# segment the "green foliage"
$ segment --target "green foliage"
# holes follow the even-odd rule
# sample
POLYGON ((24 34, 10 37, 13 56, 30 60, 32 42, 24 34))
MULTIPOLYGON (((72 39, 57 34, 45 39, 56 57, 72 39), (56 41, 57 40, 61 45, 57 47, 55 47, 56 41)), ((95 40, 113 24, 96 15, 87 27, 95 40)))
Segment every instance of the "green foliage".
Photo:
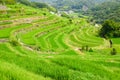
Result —
POLYGON ((10 43, 14 46, 20 46, 19 42, 16 40, 11 40, 10 43))
POLYGON ((46 4, 47 3, 44 3, 32 2, 33 7, 40 8, 46 8, 51 11, 56 12, 56 9, 55 8, 51 6, 46 4))
POLYGON ((28 6, 32 6, 32 3, 28 1, 30 0, 17 0, 17 2, 19 2, 23 4, 28 6))
POLYGON ((119 44, 117 44, 119 42, 119 38, 112 41, 116 41, 115 48, 116 48, 118 52, 116 56, 108 56, 107 53, 109 54, 110 49, 105 46, 108 46, 103 39, 97 36, 96 36, 98 29, 92 25, 87 22, 86 19, 79 19, 59 17, 55 15, 49 13, 49 11, 37 8, 35 8, 21 4, 18 4, 14 5, 5 5, 10 9, 8 13, 11 16, 7 18, 4 15, 6 16, 6 14, 0 14, 0 16, 3 16, 0 20, 0 80, 119 80, 120 78, 120 55, 118 54, 120 51, 119 44), (83 45, 85 45, 84 50, 88 50, 82 52, 78 49, 83 45), (94 50, 93 54, 84 54, 86 53, 90 53, 90 51, 89 47, 94 50))
POLYGON ((90 17, 92 15, 93 18, 91 20, 96 22, 97 23, 103 23, 106 19, 113 20, 117 22, 120 22, 120 17, 119 19, 120 15, 120 2, 118 1, 114 1, 116 0, 113 1, 105 2, 96 6, 95 5, 92 9, 91 7, 91 10, 87 11, 86 14, 89 14, 90 17))
POLYGON ((111 52, 111 55, 116 55, 117 53, 116 49, 114 47, 111 52))
POLYGON ((89 46, 87 44, 86 46, 86 51, 88 51, 89 50, 89 46))
POLYGON ((115 22, 110 20, 108 20, 104 22, 100 31, 100 36, 107 38, 108 37, 120 37, 120 24, 119 26, 120 23, 115 22))
POLYGON ((56 2, 55 0, 53 5, 60 10, 73 10, 77 12, 81 12, 85 11, 89 9, 97 4, 101 3, 107 0, 91 0, 93 1, 89 0, 73 0, 75 1, 69 0, 57 0, 56 2))
POLYGON ((6 22, 0 22, 0 25, 12 24, 12 22, 8 22, 10 21, 6 22))
POLYGON ((84 51, 85 50, 85 46, 82 46, 81 50, 84 51))
POLYGON ((15 4, 16 2, 16 0, 0 0, 0 3, 5 4, 15 4))
POLYGON ((72 19, 69 19, 70 24, 72 24, 73 23, 72 19))
POLYGON ((93 49, 91 48, 90 47, 89 52, 93 52, 93 49))
POLYGON ((36 8, 46 8, 50 11, 56 12, 56 9, 55 8, 51 6, 46 4, 46 3, 35 2, 31 2, 28 0, 19 0, 17 1, 28 6, 30 6, 36 8))
POLYGON ((70 18, 70 17, 67 13, 63 12, 64 13, 61 13, 62 18, 63 17, 70 18))

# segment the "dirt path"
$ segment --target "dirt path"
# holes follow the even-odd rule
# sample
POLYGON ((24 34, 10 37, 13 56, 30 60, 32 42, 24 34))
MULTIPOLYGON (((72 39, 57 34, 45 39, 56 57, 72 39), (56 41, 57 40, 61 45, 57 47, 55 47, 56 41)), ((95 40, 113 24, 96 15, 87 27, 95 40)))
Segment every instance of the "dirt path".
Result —
POLYGON ((36 16, 38 17, 32 17, 19 19, 11 20, 1 21, 4 22, 12 22, 12 24, 8 24, 0 26, 0 30, 7 28, 8 28, 22 24, 27 23, 33 23, 31 22, 35 21, 46 18, 47 17, 41 16, 43 17, 36 16))
POLYGON ((0 43, 10 42, 9 41, 8 39, 0 39, 0 43))
POLYGON ((38 17, 34 17, 24 18, 20 19, 12 20, 13 24, 16 25, 26 23, 32 23, 32 22, 40 19, 44 19, 46 17, 42 16, 40 17, 36 16, 38 17))

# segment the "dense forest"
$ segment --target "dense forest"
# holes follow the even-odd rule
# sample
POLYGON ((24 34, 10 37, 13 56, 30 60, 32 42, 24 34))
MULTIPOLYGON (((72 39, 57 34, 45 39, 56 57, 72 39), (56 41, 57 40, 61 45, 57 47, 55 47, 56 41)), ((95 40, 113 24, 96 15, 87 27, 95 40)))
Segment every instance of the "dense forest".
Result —
POLYGON ((112 1, 110 0, 73 0, 75 1, 71 0, 32 0, 30 1, 44 2, 48 3, 56 7, 57 9, 62 10, 70 10, 79 11, 77 12, 82 11, 87 11, 85 10, 89 9, 94 6, 104 2, 107 1, 112 1))
POLYGON ((93 1, 89 0, 73 0, 75 1, 71 0, 57 0, 55 3, 57 4, 55 5, 58 9, 67 10, 72 9, 70 10, 79 11, 83 11, 92 7, 95 5, 105 1, 106 0, 91 0, 93 1), (85 8, 87 9, 84 9, 85 8))
POLYGON ((16 2, 16 0, 0 0, 0 3, 5 4, 15 4, 16 2))
POLYGON ((17 0, 17 2, 19 2, 28 6, 30 6, 36 8, 46 8, 50 11, 56 12, 56 9, 54 7, 42 2, 31 2, 28 0, 17 0))
POLYGON ((98 23, 102 23, 106 20, 108 19, 113 20, 118 22, 119 20, 120 22, 119 16, 120 18, 120 0, 73 0, 75 1, 71 0, 32 0, 30 1, 45 2, 51 4, 53 6, 59 10, 57 11, 67 11, 71 10, 80 14, 86 15, 88 16, 92 16, 91 22, 92 21, 94 21, 98 23))
POLYGON ((30 6, 36 8, 46 8, 50 11, 56 12, 56 9, 53 7, 45 3, 39 2, 31 2, 28 0, 0 0, 0 3, 5 4, 10 4, 21 3, 27 6, 30 6))
POLYGON ((88 11, 85 13, 90 14, 87 16, 91 16, 91 15, 94 17, 91 19, 98 23, 102 23, 106 20, 108 19, 113 20, 117 22, 119 22, 120 20, 120 2, 118 1, 114 1, 112 2, 105 2, 96 6, 92 8, 88 11))

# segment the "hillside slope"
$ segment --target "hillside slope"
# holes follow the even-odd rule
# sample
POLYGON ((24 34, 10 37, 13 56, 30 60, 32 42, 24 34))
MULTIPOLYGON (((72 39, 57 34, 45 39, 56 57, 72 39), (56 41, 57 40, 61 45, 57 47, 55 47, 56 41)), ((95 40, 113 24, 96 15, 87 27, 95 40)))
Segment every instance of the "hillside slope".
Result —
POLYGON ((96 6, 89 11, 88 10, 88 14, 93 16, 93 20, 97 20, 95 21, 99 23, 103 22, 108 19, 110 20, 114 20, 115 21, 120 22, 120 18, 119 20, 120 14, 120 2, 118 1, 115 1, 111 2, 105 2, 96 6))
POLYGON ((113 38, 113 48, 109 48, 111 47, 110 46, 109 41, 105 39, 98 36, 98 32, 100 28, 100 26, 95 27, 95 26, 89 23, 88 23, 86 18, 68 18, 62 17, 56 14, 51 12, 45 8, 35 8, 18 3, 16 3, 11 5, 9 4, 0 5, 0 79, 3 80, 119 80, 120 78, 120 45, 119 38, 113 38), (114 47, 116 49, 117 53, 116 55, 112 56, 110 53, 111 51, 114 47))
POLYGON ((91 7, 95 7, 94 6, 107 1, 112 1, 110 0, 91 0, 93 1, 89 0, 49 0, 51 1, 47 0, 32 0, 30 1, 44 2, 48 3, 54 6, 59 10, 73 10, 78 12, 81 11, 79 12, 84 11, 85 11, 91 8, 91 7))

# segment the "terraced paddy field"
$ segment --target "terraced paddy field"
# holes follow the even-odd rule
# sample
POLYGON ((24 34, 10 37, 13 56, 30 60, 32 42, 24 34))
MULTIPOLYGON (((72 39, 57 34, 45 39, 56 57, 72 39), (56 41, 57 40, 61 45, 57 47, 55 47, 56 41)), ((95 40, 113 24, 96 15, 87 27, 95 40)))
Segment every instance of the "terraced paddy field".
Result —
POLYGON ((112 48, 110 48, 109 40, 107 40, 98 36, 98 32, 100 28, 96 27, 93 25, 87 22, 87 19, 72 19, 72 23, 69 19, 58 16, 54 14, 50 14, 50 12, 43 9, 40 10, 36 9, 20 4, 15 4, 17 5, 8 5, 6 6, 10 9, 5 11, 0 11, 0 80, 120 80, 120 38, 114 38, 112 39, 113 43, 113 48, 115 48, 118 54, 114 55, 114 56, 110 54, 112 48))

